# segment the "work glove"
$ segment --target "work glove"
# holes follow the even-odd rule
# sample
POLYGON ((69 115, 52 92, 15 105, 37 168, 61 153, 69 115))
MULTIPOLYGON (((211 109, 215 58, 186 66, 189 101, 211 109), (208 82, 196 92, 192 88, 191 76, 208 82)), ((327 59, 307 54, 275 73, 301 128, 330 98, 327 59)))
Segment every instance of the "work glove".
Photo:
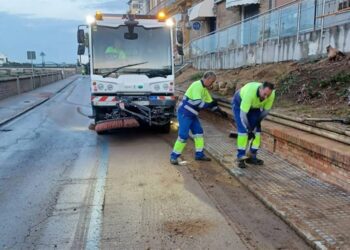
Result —
POLYGON ((214 99, 211 103, 213 107, 214 106, 218 106, 218 104, 217 100, 214 99))
POLYGON ((217 109, 214 111, 223 117, 224 118, 228 118, 228 114, 224 111, 218 106, 217 105, 217 109))
POLYGON ((228 114, 224 111, 220 109, 220 115, 224 118, 228 118, 228 114))
POLYGON ((248 133, 248 140, 254 139, 253 140, 255 139, 255 135, 254 132, 250 131, 248 133))

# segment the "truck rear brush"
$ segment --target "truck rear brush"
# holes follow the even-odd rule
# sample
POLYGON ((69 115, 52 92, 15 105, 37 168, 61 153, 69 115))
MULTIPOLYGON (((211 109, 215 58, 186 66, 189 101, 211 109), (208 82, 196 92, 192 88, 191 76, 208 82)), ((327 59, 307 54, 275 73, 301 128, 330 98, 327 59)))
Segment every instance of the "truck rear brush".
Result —
POLYGON ((123 119, 118 119, 102 121, 98 122, 95 127, 95 131, 98 133, 99 133, 110 130, 124 128, 132 128, 139 127, 140 125, 138 121, 134 118, 125 118, 123 119))

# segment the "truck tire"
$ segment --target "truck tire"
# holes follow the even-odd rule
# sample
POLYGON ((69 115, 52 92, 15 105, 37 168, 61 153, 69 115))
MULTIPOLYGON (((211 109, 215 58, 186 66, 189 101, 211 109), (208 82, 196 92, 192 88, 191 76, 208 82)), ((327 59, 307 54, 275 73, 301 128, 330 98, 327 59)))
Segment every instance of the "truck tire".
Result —
POLYGON ((95 132, 99 135, 104 135, 108 134, 109 131, 97 131, 95 132))
POLYGON ((103 120, 103 114, 99 108, 95 107, 93 109, 93 114, 95 117, 95 123, 97 123, 99 121, 103 120))
POLYGON ((167 124, 160 126, 159 127, 159 131, 164 134, 168 134, 169 133, 171 128, 171 125, 170 120, 167 124))

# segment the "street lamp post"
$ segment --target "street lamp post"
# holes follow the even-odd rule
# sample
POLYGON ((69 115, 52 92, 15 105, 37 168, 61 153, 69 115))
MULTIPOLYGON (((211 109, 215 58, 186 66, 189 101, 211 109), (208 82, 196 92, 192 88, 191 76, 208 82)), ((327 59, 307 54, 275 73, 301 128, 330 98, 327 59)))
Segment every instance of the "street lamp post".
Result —
POLYGON ((46 55, 44 52, 41 52, 40 55, 42 58, 42 67, 46 66, 45 65, 45 59, 44 59, 46 55))

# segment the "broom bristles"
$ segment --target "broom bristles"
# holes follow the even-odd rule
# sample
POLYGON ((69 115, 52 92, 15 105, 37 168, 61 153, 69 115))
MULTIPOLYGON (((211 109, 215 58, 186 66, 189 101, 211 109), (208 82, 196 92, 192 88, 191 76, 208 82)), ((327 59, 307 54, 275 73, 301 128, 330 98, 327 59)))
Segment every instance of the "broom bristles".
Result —
POLYGON ((95 131, 100 132, 114 129, 125 128, 132 128, 139 127, 140 125, 138 121, 134 118, 126 118, 124 119, 120 119, 112 120, 102 121, 96 124, 95 129, 95 131))

